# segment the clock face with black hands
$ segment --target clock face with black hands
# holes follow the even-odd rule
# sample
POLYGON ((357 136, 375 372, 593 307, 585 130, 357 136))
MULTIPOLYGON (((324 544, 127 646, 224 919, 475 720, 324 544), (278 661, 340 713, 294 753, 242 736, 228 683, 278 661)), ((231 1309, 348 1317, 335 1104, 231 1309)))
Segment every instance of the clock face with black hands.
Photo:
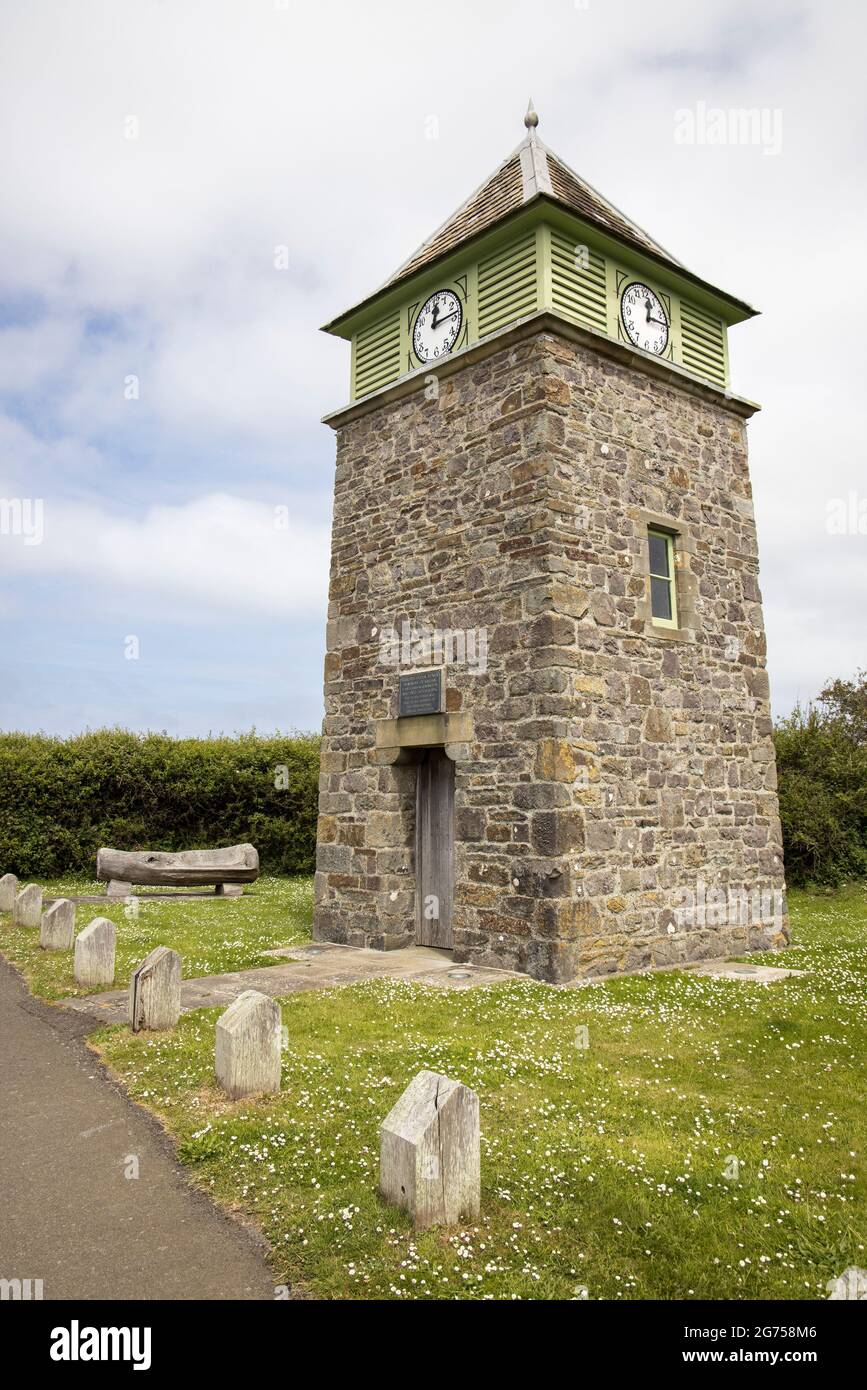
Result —
POLYGON ((462 308, 460 298, 452 290, 442 289, 432 294, 422 306, 415 320, 413 331, 413 351, 420 362, 431 362, 441 358, 449 353, 457 340, 462 324, 462 308))
POLYGON ((632 343, 643 350, 660 356, 668 346, 669 324, 665 311, 658 296, 644 284, 633 282, 626 286, 622 292, 620 304, 621 319, 625 333, 632 343))

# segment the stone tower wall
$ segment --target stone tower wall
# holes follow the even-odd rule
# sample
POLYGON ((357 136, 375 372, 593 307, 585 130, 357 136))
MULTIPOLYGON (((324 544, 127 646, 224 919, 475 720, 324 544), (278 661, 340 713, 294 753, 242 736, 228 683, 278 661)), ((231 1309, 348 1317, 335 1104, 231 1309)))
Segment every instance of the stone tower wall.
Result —
POLYGON ((357 415, 338 428, 314 935, 358 945, 395 946, 413 940, 415 766, 376 746, 376 724, 397 716, 397 668, 384 659, 383 630, 424 629, 476 634, 475 659, 447 667, 447 707, 467 728, 447 750, 456 762, 454 953, 458 959, 510 966, 550 981, 784 943, 783 867, 744 420, 721 399, 690 391, 554 332, 541 331, 460 368, 440 382, 438 397, 427 387, 357 415), (681 628, 674 634, 651 626, 647 598, 646 529, 655 521, 676 530, 681 628))

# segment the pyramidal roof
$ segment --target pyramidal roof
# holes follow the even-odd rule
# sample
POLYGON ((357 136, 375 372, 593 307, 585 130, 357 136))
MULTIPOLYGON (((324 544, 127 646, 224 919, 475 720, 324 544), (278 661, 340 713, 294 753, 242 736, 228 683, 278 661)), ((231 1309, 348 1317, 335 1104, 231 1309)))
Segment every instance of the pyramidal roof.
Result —
POLYGON ((538 199, 545 199, 656 261, 736 309, 735 321, 752 316, 757 312, 749 304, 709 283, 688 269, 638 225, 542 143, 537 134, 539 119, 531 101, 523 121, 528 131, 524 139, 477 190, 371 294, 324 326, 324 332, 338 332, 361 308, 389 293, 399 284, 538 199))
POLYGON ((428 238, 411 255, 380 288, 392 286, 430 264, 539 196, 544 195, 607 232, 682 271, 684 267, 666 250, 543 144, 537 135, 538 117, 531 102, 523 122, 527 128, 527 136, 483 184, 428 238))

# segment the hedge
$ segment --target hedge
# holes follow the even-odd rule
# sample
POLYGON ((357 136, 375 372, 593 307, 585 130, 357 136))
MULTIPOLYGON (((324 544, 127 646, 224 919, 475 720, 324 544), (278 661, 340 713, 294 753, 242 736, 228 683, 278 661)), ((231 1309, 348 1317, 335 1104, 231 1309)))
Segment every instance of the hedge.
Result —
MULTIPOLYGON (((63 739, 17 733, 0 734, 0 871, 37 879, 75 870, 93 875, 98 847, 175 850, 250 841, 258 848, 263 870, 287 874, 312 872, 314 865, 320 740, 312 735, 244 735, 203 739, 174 739, 165 734, 138 735, 115 728, 63 739)), ((815 883, 832 886, 867 875, 867 675, 828 684, 815 703, 777 722, 775 737, 787 879, 792 884, 815 883)))
POLYGON ((65 739, 18 733, 0 734, 0 871, 35 879, 77 870, 94 876, 97 849, 104 845, 128 850, 145 848, 172 851, 249 842, 257 846, 263 871, 291 874, 312 872, 314 865, 319 763, 319 738, 311 735, 261 737, 257 733, 202 739, 176 739, 164 734, 139 735, 118 729, 105 729, 65 739))
POLYGON ((822 691, 816 703, 794 709, 791 715, 777 723, 775 735, 781 817, 787 882, 798 885, 808 883, 831 886, 867 876, 867 676, 861 672, 854 680, 830 682, 822 691))

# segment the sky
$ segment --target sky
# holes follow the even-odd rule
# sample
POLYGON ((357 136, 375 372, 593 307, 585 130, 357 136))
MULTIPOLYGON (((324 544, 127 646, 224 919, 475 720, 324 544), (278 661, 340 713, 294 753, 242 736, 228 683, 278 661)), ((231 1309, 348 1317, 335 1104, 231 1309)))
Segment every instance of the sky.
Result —
POLYGON ((867 471, 864 440, 867 280, 864 276, 867 10, 857 3, 582 0, 302 3, 268 0, 6 0, 0 11, 0 500, 0 728, 65 735, 108 725, 196 734, 319 728, 335 436, 319 419, 348 401, 349 346, 318 327, 377 287, 524 138, 523 114, 532 95, 543 141, 695 272, 760 308, 763 316, 731 330, 732 389, 763 404, 749 431, 774 714, 867 664, 867 471))

